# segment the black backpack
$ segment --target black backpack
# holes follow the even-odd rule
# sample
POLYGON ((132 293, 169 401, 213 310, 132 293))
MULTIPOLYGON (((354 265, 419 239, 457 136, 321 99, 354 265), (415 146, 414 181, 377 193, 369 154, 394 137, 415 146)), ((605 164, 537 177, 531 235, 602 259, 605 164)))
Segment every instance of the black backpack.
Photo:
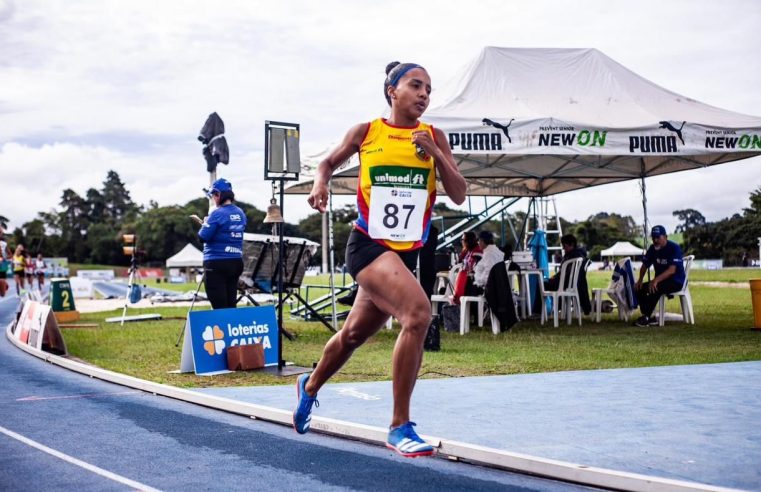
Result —
POLYGON ((438 315, 433 315, 430 325, 427 332, 424 344, 424 351, 440 351, 440 319, 438 315))

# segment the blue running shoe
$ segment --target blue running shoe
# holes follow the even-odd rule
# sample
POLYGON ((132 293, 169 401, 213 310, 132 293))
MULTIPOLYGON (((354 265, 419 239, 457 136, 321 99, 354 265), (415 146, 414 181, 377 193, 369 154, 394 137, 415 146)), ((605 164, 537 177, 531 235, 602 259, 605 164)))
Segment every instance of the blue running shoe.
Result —
POLYGON ((412 458, 422 456, 431 456, 434 452, 433 447, 417 435, 413 428, 416 424, 413 422, 408 422, 400 426, 392 429, 389 432, 386 446, 390 449, 394 450, 402 456, 412 458))
POLYGON ((297 407, 293 414, 293 425, 295 430, 300 434, 304 434, 308 432, 311 421, 312 406, 320 407, 316 396, 310 397, 305 390, 305 386, 309 378, 310 374, 301 374, 297 380, 297 407))

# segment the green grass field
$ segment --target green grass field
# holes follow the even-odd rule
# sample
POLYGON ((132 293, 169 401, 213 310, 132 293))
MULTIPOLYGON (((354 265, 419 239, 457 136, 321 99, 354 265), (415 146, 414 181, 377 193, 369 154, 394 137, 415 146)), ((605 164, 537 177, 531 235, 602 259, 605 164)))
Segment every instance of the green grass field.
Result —
MULTIPOLYGON (((425 378, 473 376, 593 369, 761 360, 761 332, 751 330, 753 316, 749 289, 692 285, 691 290, 694 301, 696 326, 672 323, 662 327, 637 328, 619 321, 615 314, 606 314, 599 325, 585 317, 583 326, 562 324, 558 329, 532 321, 521 322, 509 332, 494 336, 488 326, 482 329, 473 327, 467 336, 442 332, 441 352, 426 353, 420 375, 425 378)), ((107 317, 119 315, 120 311, 83 315, 82 322, 98 323, 98 329, 64 329, 64 335, 71 355, 100 367, 158 382, 187 387, 290 384, 292 378, 281 378, 256 371, 235 373, 210 377, 169 373, 179 367, 180 348, 174 347, 188 308, 158 307, 149 311, 161 313, 167 319, 151 322, 129 323, 122 327, 102 322, 107 317)), ((332 381, 337 382, 386 380, 391 378, 390 366, 391 354, 399 327, 395 325, 392 330, 383 330, 355 353, 353 358, 332 381)), ((321 323, 290 319, 286 314, 285 327, 298 336, 294 342, 283 338, 283 354, 285 359, 301 366, 310 366, 319 359, 324 345, 331 334, 321 323)), ((740 270, 701 273, 692 277, 707 281, 738 282, 751 273, 740 270)), ((606 286, 610 272, 589 272, 590 288, 606 286)), ((327 283, 327 278, 307 277, 306 284, 327 283)), ((678 312, 677 301, 670 301, 669 311, 678 312)))

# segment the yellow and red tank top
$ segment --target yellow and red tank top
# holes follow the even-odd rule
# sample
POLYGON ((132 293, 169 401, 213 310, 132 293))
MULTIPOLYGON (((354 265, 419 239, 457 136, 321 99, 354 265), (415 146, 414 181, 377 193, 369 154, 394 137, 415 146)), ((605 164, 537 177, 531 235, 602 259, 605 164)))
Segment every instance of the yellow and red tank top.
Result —
POLYGON ((431 213, 436 197, 436 178, 434 160, 419 147, 412 143, 412 133, 418 131, 428 131, 435 140, 433 126, 420 122, 412 128, 393 126, 383 119, 376 119, 368 124, 367 132, 360 147, 360 170, 357 194, 358 216, 355 227, 379 243, 395 251, 407 251, 419 248, 426 242, 429 233, 431 213))

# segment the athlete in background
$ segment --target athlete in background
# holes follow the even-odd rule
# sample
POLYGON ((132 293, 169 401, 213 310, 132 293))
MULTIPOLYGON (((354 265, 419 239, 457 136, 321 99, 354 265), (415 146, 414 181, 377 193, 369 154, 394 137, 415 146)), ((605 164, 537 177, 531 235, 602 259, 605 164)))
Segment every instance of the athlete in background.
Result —
POLYGON ((25 259, 24 246, 20 243, 16 248, 12 258, 13 271, 17 294, 21 296, 24 290, 25 284, 25 259))
POLYGON ((0 297, 4 297, 8 290, 7 277, 7 273, 11 264, 12 255, 4 236, 4 230, 0 227, 0 297))

